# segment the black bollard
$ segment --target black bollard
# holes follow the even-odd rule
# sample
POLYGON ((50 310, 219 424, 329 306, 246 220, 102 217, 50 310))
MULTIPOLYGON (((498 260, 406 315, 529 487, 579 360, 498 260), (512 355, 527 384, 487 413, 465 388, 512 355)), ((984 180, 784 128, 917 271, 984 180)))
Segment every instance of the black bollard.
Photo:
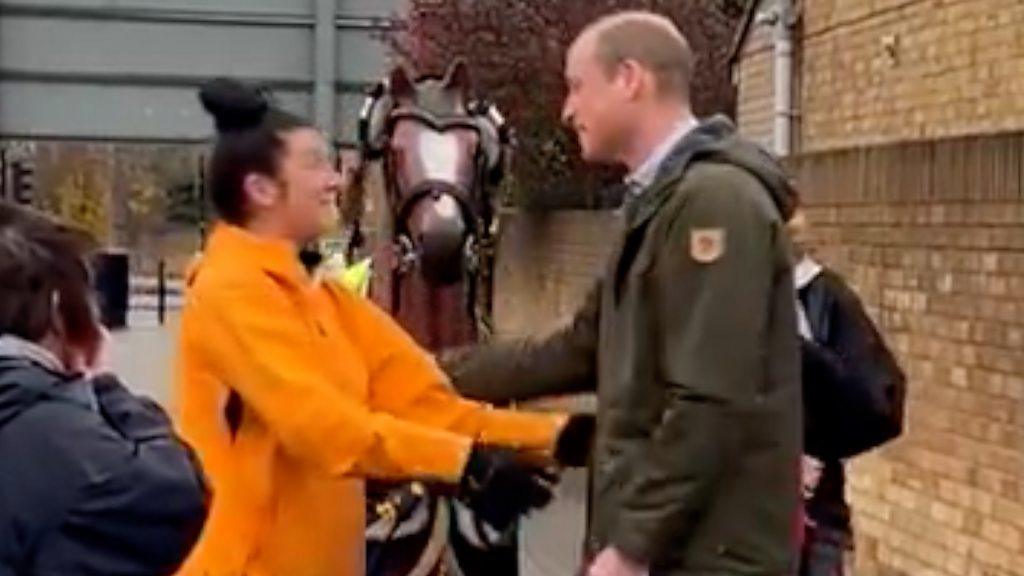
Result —
POLYGON ((161 327, 165 324, 166 312, 166 298, 167 294, 166 277, 166 261, 160 258, 158 265, 157 290, 157 308, 158 322, 161 327))
POLYGON ((95 255, 93 263, 94 273, 94 286, 98 299, 101 321, 106 328, 113 330, 126 328, 128 323, 129 297, 129 257, 125 251, 100 251, 95 255))

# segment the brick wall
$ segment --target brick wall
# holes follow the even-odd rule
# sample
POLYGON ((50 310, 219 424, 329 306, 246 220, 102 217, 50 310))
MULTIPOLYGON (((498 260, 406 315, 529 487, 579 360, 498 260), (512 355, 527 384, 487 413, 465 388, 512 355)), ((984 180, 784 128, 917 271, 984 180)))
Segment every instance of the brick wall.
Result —
POLYGON ((534 212, 518 211, 502 213, 500 240, 496 273, 495 320, 497 333, 507 336, 529 334, 555 328, 567 320, 580 305, 594 280, 602 271, 619 225, 615 213, 608 211, 572 211, 534 212))
POLYGON ((801 97, 803 139, 807 150, 892 141, 1011 130, 1024 127, 1024 3, 1017 0, 827 0, 806 2, 803 36, 803 89, 801 97))
MULTIPOLYGON (((805 152, 869 144, 1008 131, 1024 128, 1024 3, 1019 0, 803 0, 803 17, 799 32, 798 95, 796 101, 798 119, 796 133, 805 152)), ((761 109, 771 87, 763 83, 765 28, 753 27, 738 65, 740 125, 752 138, 762 138, 765 127, 760 115, 748 111, 761 109)))
POLYGON ((850 492, 858 535, 857 576, 1024 576, 1024 168, 1024 135, 1006 135, 887 146, 809 155, 793 159, 792 166, 807 201, 818 256, 849 278, 879 323, 910 377, 906 435, 892 446, 854 461, 850 492))
MULTIPOLYGON (((857 575, 1016 576, 1024 574, 1024 165, 1024 139, 1013 131, 1024 128, 1024 3, 1018 0, 804 0, 799 53, 798 138, 805 155, 791 161, 807 202, 820 257, 849 277, 884 330, 911 378, 907 435, 892 447, 854 461, 850 490, 858 533, 857 575)), ((767 89, 760 81, 745 82, 739 73, 740 109, 756 107, 767 89)), ((757 35, 750 35, 738 69, 757 65, 757 35)), ((759 138, 764 126, 740 115, 741 130, 759 138)))
POLYGON ((737 69, 739 74, 740 96, 737 105, 737 120, 743 129, 746 136, 768 147, 771 146, 773 130, 773 71, 772 54, 770 50, 763 50, 744 59, 737 69))
MULTIPOLYGON (((773 54, 770 29, 762 26, 756 26, 751 28, 740 52, 734 72, 734 80, 737 86, 737 122, 742 127, 746 136, 766 145, 770 145, 773 131, 774 80, 773 54)), ((758 5, 764 7, 767 1, 761 0, 758 5)))

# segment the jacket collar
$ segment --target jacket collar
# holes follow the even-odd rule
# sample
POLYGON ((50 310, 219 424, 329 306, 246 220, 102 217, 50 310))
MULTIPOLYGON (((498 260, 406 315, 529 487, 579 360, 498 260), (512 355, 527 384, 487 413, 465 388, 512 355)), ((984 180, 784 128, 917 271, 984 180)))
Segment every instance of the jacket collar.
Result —
POLYGON ((681 140, 690 132, 700 124, 692 115, 688 114, 678 121, 672 131, 654 150, 641 165, 626 177, 625 181, 632 193, 641 193, 652 185, 658 177, 661 166, 672 153, 681 140))
POLYGON ((218 223, 211 234, 202 257, 191 270, 190 279, 205 265, 216 261, 220 266, 241 267, 256 267, 277 277, 283 278, 300 285, 308 284, 311 278, 300 262, 295 246, 284 240, 258 236, 240 227, 224 223, 218 223))
POLYGON ((823 271, 823 267, 809 256, 805 256, 793 267, 794 281, 795 287, 798 291, 804 288, 812 282, 823 271))
POLYGON ((721 141, 734 133, 735 129, 729 119, 719 115, 710 118, 687 132, 672 149, 661 164, 653 183, 638 198, 636 207, 627 218, 627 229, 632 230, 647 222, 658 210, 674 189, 675 185, 680 181, 693 161, 716 151, 721 141))
POLYGON ((0 335, 0 359, 11 359, 26 360, 51 372, 60 373, 64 371, 64 367, 55 355, 45 348, 37 344, 13 335, 0 335))
POLYGON ((0 339, 0 429, 37 402, 47 399, 57 399, 69 402, 92 411, 98 410, 98 400, 90 381, 79 376, 67 374, 59 360, 49 351, 35 343, 10 335, 2 335, 0 339))

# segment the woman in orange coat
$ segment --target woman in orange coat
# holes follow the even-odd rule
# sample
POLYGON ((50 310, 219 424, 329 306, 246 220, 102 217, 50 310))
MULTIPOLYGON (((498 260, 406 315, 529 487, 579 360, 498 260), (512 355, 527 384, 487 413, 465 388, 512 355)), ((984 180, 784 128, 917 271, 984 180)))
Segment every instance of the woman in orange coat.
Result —
POLYGON ((304 121, 271 106, 261 93, 226 79, 206 85, 199 96, 216 121, 219 137, 210 164, 211 197, 221 219, 190 274, 181 330, 177 378, 180 429, 199 453, 214 492, 212 511, 201 539, 181 573, 188 576, 356 576, 364 573, 364 478, 401 479, 418 478, 452 485, 471 503, 481 503, 486 520, 504 524, 549 499, 549 489, 535 469, 496 446, 550 457, 567 420, 564 415, 519 413, 495 409, 457 397, 432 359, 386 315, 364 299, 330 283, 313 282, 298 259, 298 247, 319 236, 335 217, 340 182, 323 136, 304 121))

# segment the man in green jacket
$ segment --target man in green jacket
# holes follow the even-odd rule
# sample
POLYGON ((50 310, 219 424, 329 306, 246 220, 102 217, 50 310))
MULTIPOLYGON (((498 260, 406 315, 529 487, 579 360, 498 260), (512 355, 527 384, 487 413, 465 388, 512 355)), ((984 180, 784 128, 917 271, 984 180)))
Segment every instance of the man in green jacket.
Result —
MULTIPOLYGON (((783 576, 795 568, 800 512, 801 398, 799 353, 790 251, 783 225, 792 213, 794 200, 780 167, 765 152, 739 138, 730 122, 722 117, 698 122, 690 112, 689 91, 693 58, 685 39, 669 20, 649 13, 627 12, 604 18, 588 27, 571 46, 566 65, 568 92, 563 119, 575 129, 586 161, 623 163, 630 170, 627 199, 623 211, 625 231, 605 271, 572 323, 547 338, 498 343, 452 355, 443 362, 462 394, 497 402, 597 390, 598 408, 593 447, 586 576, 783 576)), ((579 448, 590 443, 583 427, 579 448)))

